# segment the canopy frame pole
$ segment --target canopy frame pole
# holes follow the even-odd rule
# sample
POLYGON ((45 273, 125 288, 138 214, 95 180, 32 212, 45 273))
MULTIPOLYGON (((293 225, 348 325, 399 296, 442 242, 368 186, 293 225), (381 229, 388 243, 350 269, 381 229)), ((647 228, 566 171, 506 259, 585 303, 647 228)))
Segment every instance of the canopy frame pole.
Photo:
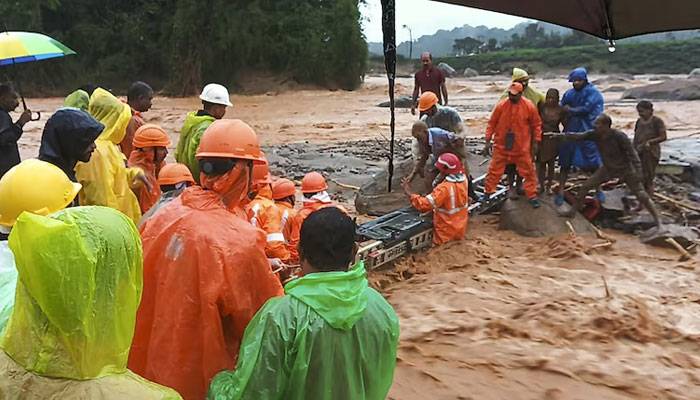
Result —
POLYGON ((394 171, 394 155, 395 133, 395 101, 394 97, 396 64, 396 45, 395 8, 395 0, 381 0, 382 12, 382 21, 383 43, 385 66, 389 85, 388 90, 390 106, 390 130, 391 134, 389 155, 388 160, 388 181, 387 188, 388 192, 392 192, 392 183, 394 171))

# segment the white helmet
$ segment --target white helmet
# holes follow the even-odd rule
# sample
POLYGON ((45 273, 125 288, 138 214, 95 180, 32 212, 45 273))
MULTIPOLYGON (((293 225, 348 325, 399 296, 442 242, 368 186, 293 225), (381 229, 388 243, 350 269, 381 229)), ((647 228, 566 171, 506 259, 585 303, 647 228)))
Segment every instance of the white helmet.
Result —
POLYGON ((227 89, 223 85, 212 83, 205 85, 199 97, 202 100, 210 103, 223 105, 228 106, 232 106, 232 103, 230 102, 229 93, 227 89))

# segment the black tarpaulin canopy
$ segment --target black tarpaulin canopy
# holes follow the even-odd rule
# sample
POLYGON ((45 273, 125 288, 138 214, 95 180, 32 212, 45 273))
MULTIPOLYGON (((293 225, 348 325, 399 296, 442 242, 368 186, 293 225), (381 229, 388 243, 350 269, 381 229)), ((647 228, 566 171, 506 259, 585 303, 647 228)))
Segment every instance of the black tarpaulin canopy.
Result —
POLYGON ((613 40, 649 33, 700 28, 700 0, 537 0, 436 0, 445 3, 449 3, 530 18, 576 29, 604 39, 613 40))
MULTIPOLYGON (((607 40, 613 45, 615 40, 650 33, 695 29, 700 29, 700 0, 521 0, 435 0, 441 2, 465 6, 530 18, 576 29, 607 40)), ((389 177, 388 190, 391 191, 391 182, 393 175, 393 164, 395 128, 394 123, 394 90, 396 55, 395 30, 395 0, 381 0, 384 54, 389 87, 391 122, 391 147, 389 161, 389 177)), ((426 9, 426 16, 429 20, 430 10, 426 9)))

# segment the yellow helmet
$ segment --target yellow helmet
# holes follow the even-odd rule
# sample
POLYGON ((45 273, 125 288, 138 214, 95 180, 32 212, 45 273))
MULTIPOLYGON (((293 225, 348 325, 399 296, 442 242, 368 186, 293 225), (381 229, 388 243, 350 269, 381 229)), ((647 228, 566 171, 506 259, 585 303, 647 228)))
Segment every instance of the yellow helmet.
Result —
POLYGON ((41 215, 48 215, 64 208, 71 203, 83 186, 78 183, 72 182, 61 169, 49 163, 35 159, 28 159, 10 169, 0 180, 0 225, 11 227, 22 212, 26 211, 41 215))

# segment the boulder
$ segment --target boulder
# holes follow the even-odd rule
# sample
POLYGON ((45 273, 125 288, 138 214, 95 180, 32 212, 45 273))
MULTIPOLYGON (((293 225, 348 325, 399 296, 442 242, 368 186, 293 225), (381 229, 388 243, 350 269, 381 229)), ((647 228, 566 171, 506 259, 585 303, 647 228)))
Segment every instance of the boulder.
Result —
POLYGON ((700 79, 700 68, 694 68, 689 74, 688 78, 696 79, 700 79))
POLYGON ((532 208, 524 197, 517 200, 506 200, 500 211, 500 223, 499 228, 513 231, 523 236, 534 237, 543 237, 564 234, 570 231, 565 221, 570 221, 577 235, 589 234, 593 232, 590 223, 581 215, 577 213, 575 217, 571 218, 564 218, 559 215, 551 197, 545 198, 541 198, 541 207, 537 209, 532 208))
POLYGON ((463 72, 463 77, 470 78, 479 76, 479 72, 474 69, 470 68, 465 68, 465 70, 463 72))
POLYGON ((594 80, 592 83, 599 86, 602 85, 621 84, 629 82, 634 80, 636 78, 630 74, 616 74, 594 80))
MULTIPOLYGON (((411 108, 412 98, 408 96, 399 96, 395 98, 395 108, 411 108)), ((389 101, 385 101, 385 102, 380 103, 376 106, 381 107, 390 107, 390 103, 389 101)))
MULTIPOLYGON (((410 205, 407 197, 401 187, 401 180, 411 172, 414 163, 412 157, 401 161, 397 161, 394 167, 394 174, 392 180, 392 193, 387 192, 388 172, 386 168, 375 174, 367 181, 362 185, 355 198, 355 206, 358 213, 376 216, 383 215, 396 210, 410 205)), ((429 192, 431 188, 429 182, 418 177, 414 181, 412 185, 413 190, 424 194, 429 192)))
POLYGON ((440 62, 437 67, 439 69, 448 77, 452 77, 456 75, 456 70, 448 64, 444 62, 440 62))
POLYGON ((700 99, 700 79, 687 80, 685 79, 674 79, 668 81, 632 88, 625 91, 622 96, 622 99, 633 99, 670 100, 683 101, 700 99))
POLYGON ((657 174, 676 172, 684 182, 685 181, 700 187, 700 138, 691 137, 668 140, 661 145, 661 159, 657 174))
POLYGON ((626 90, 628 90, 623 86, 617 85, 613 85, 609 87, 608 87, 602 91, 606 92, 623 92, 626 90))

